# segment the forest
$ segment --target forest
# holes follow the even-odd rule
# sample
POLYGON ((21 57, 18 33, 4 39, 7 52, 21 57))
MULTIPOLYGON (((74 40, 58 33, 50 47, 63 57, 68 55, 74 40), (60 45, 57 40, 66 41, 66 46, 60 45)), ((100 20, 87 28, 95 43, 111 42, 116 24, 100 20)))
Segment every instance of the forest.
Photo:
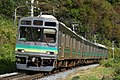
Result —
MULTIPOLYGON (((112 47, 112 41, 114 41, 115 45, 115 56, 119 56, 120 52, 120 0, 35 0, 33 6, 34 4, 34 16, 36 16, 40 14, 41 11, 44 14, 49 14, 53 15, 61 22, 65 23, 68 27, 72 28, 72 24, 77 24, 77 26, 75 28, 76 33, 77 33, 80 35, 93 42, 96 38, 96 42, 105 45, 110 48, 112 47)), ((17 32, 17 24, 20 18, 26 16, 30 16, 30 4, 31 6, 30 0, 0 0, 0 48, 0 73, 4 73, 6 70, 6 68, 8 72, 12 70, 14 71, 15 65, 14 61, 15 61, 14 53, 14 49, 16 40, 17 32), (16 10, 17 18, 15 21, 15 10, 16 10), (9 70, 7 69, 9 66, 9 70)), ((112 57, 112 50, 110 50, 110 54, 109 57, 112 57)))
MULTIPOLYGON (((34 16, 36 16, 40 14, 41 11, 44 14, 51 14, 55 16, 60 21, 64 23, 68 26, 71 27, 71 24, 77 23, 78 25, 76 28, 76 32, 80 35, 92 41, 93 41, 96 35, 96 41, 102 44, 104 44, 108 46, 112 46, 110 44, 113 40, 115 43, 116 47, 119 47, 120 45, 120 1, 118 0, 35 0, 33 6, 34 4, 34 16)), ((18 19, 24 16, 30 16, 30 0, 27 1, 23 0, 1 0, 0 3, 0 15, 8 19, 14 20, 14 12, 16 8, 17 10, 17 17, 18 19)))

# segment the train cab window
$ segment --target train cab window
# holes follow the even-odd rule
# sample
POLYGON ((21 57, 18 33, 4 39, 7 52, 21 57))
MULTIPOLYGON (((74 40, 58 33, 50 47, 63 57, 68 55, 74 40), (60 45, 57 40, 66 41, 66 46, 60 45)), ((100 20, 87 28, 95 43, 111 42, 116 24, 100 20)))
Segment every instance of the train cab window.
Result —
POLYGON ((31 21, 27 20, 21 20, 21 25, 31 25, 31 21))
POLYGON ((49 43, 55 43, 56 41, 56 30, 54 29, 44 29, 44 33, 43 31, 44 36, 44 40, 42 41, 49 43))
POLYGON ((19 40, 24 41, 41 41, 41 28, 37 28, 33 27, 35 28, 31 27, 27 27, 23 26, 25 27, 21 26, 19 30, 20 34, 19 32, 20 37, 19 40))
POLYGON ((45 22, 45 26, 51 26, 55 27, 56 26, 56 22, 45 22))
POLYGON ((43 21, 39 20, 34 20, 33 23, 33 25, 37 25, 42 26, 43 25, 43 21))

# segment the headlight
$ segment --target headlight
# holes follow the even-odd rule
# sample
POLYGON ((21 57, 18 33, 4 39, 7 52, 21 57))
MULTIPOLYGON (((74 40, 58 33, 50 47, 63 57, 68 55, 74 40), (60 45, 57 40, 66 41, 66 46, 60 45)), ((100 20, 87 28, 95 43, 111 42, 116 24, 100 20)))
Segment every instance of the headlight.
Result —
POLYGON ((50 54, 50 51, 46 51, 46 54, 50 54))
POLYGON ((50 54, 53 55, 54 53, 55 52, 46 51, 46 54, 50 54))
POLYGON ((19 49, 16 51, 21 52, 25 52, 25 50, 23 49, 19 49))
POLYGON ((35 59, 37 58, 33 57, 32 60, 32 62, 35 62, 35 59))

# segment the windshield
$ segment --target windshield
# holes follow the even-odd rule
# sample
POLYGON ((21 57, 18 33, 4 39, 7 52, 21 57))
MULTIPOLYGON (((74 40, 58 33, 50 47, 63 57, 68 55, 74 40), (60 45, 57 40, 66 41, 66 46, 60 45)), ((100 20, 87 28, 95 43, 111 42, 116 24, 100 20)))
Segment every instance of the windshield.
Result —
POLYGON ((55 43, 56 41, 56 30, 54 29, 41 28, 35 27, 22 27, 24 26, 20 27, 19 32, 20 30, 20 35, 19 40, 30 41, 44 42, 51 43, 55 43))

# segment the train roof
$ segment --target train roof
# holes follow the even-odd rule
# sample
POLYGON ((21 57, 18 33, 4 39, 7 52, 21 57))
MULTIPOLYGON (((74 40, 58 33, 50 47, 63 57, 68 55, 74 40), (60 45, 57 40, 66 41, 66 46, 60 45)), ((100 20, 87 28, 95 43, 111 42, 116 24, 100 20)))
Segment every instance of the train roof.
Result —
POLYGON ((93 43, 96 45, 100 47, 105 48, 107 49, 108 48, 104 45, 97 43, 93 43))
POLYGON ((78 37, 85 42, 86 42, 95 46, 101 47, 102 48, 106 48, 106 49, 108 48, 104 45, 97 43, 92 42, 88 40, 82 36, 79 35, 73 31, 63 23, 62 22, 58 22, 62 25, 72 33, 76 35, 78 37))
POLYGON ((52 19, 56 19, 57 20, 53 15, 40 15, 37 17, 43 18, 52 19))
POLYGON ((46 19, 58 20, 52 15, 38 15, 40 16, 32 17, 24 17, 20 19, 23 20, 29 20, 38 19, 42 19, 46 20, 44 19, 48 20, 46 19))

